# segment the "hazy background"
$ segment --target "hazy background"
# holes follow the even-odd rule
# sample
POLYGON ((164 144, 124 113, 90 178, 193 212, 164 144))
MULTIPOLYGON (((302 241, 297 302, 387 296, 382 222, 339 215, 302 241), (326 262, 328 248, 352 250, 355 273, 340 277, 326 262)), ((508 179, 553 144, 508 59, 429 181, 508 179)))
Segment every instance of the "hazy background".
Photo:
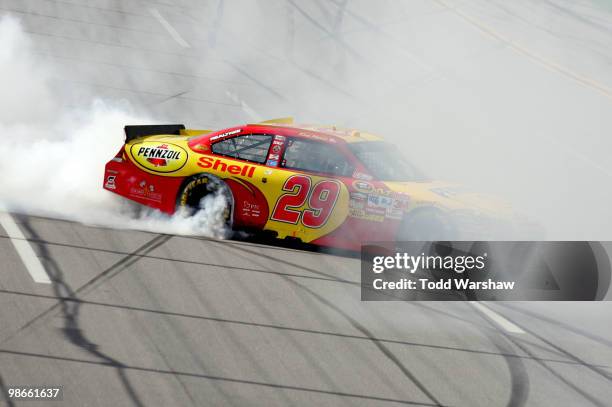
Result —
MULTIPOLYGON (((102 189, 103 166, 121 147, 125 123, 182 122, 191 127, 217 128, 293 114, 299 122, 322 122, 357 127, 388 137, 431 176, 465 183, 476 189, 501 195, 547 226, 549 239, 612 239, 610 137, 612 126, 612 2, 579 0, 483 1, 231 0, 0 0, 0 119, 0 204, 15 212, 27 212, 97 224, 178 233, 214 233, 217 226, 206 217, 186 222, 149 213, 139 217, 125 208, 126 201, 102 189)), ((121 405, 130 403, 131 388, 148 403, 204 403, 264 400, 270 404, 358 404, 360 399, 328 398, 333 391, 436 403, 423 389, 431 389, 444 405, 542 404, 605 405, 610 398, 610 308, 608 303, 491 303, 487 305, 529 331, 516 337, 489 324, 470 303, 366 303, 359 300, 358 259, 239 242, 196 239, 90 227, 30 216, 14 216, 46 267, 61 284, 35 285, 8 240, 0 248, 2 287, 2 339, 16 332, 13 342, 2 342, 2 354, 1 373, 7 385, 52 377, 66 385, 66 399, 121 405), (60 297, 73 299, 29 329, 20 329, 60 297), (231 383, 178 375, 177 371, 230 379, 231 383), (297 392, 285 385, 326 391, 312 402, 313 392, 297 392), (156 373, 132 370, 123 375, 123 366, 152 367, 156 373), (281 386, 277 388, 238 383, 236 379, 281 386), (90 291, 79 290, 97 280, 90 291)))
POLYGON ((217 128, 293 114, 299 122, 331 123, 360 128, 387 137, 430 176, 463 183, 476 189, 500 195, 546 226, 548 239, 612 240, 611 146, 612 114, 612 3, 601 1, 354 1, 202 1, 0 0, 0 90, 0 157, 0 201, 14 210, 51 213, 91 222, 110 222, 109 215, 118 211, 122 203, 100 188, 103 166, 122 144, 122 125, 149 122, 183 122, 189 127, 217 128))

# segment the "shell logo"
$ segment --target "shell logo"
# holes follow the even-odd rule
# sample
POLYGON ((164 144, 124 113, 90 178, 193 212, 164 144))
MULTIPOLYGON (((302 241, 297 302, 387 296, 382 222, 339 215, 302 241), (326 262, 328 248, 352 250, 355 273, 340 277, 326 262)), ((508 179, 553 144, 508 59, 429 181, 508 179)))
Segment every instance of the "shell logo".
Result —
POLYGON ((186 150, 179 146, 171 143, 150 141, 145 141, 136 143, 130 146, 130 155, 133 161, 138 165, 149 171, 161 173, 170 173, 180 170, 186 164, 188 155, 186 150))

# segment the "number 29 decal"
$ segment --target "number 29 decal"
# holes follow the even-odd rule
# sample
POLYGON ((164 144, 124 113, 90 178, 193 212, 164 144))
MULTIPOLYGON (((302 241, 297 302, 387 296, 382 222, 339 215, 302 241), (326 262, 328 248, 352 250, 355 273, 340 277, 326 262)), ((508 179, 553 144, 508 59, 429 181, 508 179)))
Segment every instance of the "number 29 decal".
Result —
POLYGON ((293 175, 287 179, 281 190, 288 192, 279 197, 272 213, 271 220, 287 223, 296 224, 300 221, 305 226, 311 228, 320 228, 326 224, 332 213, 338 198, 341 188, 340 182, 333 180, 323 180, 317 183, 312 188, 312 183, 311 178, 303 175, 293 175), (308 202, 307 208, 299 209, 307 202, 308 202))

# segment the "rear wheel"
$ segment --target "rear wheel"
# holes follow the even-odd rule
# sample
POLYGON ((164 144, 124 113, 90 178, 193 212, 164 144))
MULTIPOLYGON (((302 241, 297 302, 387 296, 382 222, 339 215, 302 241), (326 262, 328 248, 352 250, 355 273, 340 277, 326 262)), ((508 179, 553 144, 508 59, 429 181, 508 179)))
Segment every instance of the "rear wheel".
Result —
POLYGON ((218 178, 207 174, 198 174, 198 175, 188 178, 183 184, 177 198, 177 210, 182 212, 189 216, 194 216, 199 210, 211 211, 211 215, 218 215, 217 210, 228 227, 231 227, 231 212, 233 200, 230 190, 224 182, 218 178), (220 206, 222 200, 226 201, 224 207, 220 206))

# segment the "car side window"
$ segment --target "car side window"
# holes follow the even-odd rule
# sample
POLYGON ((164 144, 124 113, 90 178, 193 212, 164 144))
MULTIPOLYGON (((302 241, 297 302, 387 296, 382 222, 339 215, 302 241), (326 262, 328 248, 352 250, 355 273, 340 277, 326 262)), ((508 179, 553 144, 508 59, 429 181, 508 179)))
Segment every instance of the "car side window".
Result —
POLYGON ((296 139, 289 138, 287 144, 281 165, 285 168, 346 177, 350 177, 354 171, 354 167, 338 149, 332 145, 315 141, 296 139))
POLYGON ((212 152, 221 155, 262 164, 265 163, 268 152, 272 139, 272 135, 258 134, 248 134, 234 137, 217 142, 212 145, 212 152))

